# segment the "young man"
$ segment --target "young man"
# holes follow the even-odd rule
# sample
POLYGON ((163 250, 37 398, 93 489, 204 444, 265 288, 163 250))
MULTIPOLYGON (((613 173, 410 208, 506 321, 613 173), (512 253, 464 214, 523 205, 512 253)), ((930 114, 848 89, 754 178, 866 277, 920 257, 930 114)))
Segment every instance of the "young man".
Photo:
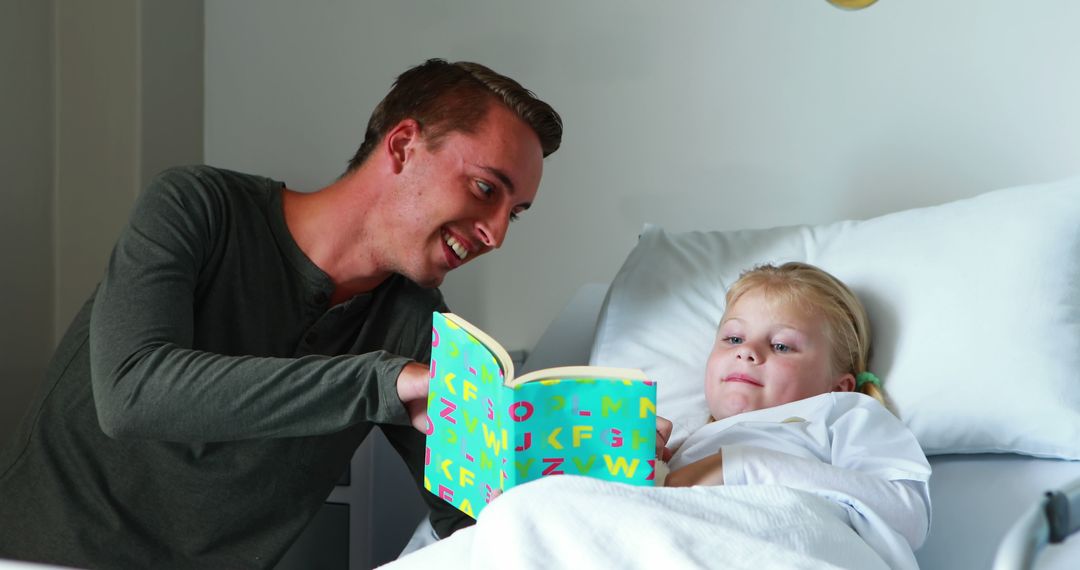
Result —
MULTIPOLYGON (((0 556, 83 567, 152 568, 268 568, 274 565, 324 501, 362 439, 378 424, 421 482, 424 427, 432 310, 446 310, 438 286, 449 271, 502 245, 510 220, 529 208, 539 187, 543 158, 559 147, 562 128, 557 112, 512 80, 477 64, 431 60, 402 74, 372 115, 364 141, 344 175, 324 189, 305 195, 269 179, 207 167, 176 168, 161 174, 140 197, 112 255, 103 281, 69 328, 50 365, 46 381, 11 446, 0 455, 0 556)), ((469 521, 454 509, 426 493, 435 530, 443 537, 469 521)))

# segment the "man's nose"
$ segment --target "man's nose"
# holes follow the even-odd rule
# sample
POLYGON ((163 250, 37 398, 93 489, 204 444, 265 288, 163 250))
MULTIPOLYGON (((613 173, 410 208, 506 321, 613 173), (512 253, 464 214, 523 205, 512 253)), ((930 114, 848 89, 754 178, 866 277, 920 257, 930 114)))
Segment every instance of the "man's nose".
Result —
POLYGON ((509 220, 509 216, 503 216, 500 211, 479 220, 476 225, 476 230, 480 241, 485 247, 493 249, 501 247, 508 229, 509 220))

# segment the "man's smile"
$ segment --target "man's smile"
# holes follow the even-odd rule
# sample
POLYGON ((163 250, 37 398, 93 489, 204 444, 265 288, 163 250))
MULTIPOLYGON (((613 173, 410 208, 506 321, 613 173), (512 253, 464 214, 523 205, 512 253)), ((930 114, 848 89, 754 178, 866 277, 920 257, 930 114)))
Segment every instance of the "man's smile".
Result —
POLYGON ((442 230, 441 235, 444 247, 443 246, 444 255, 450 268, 453 269, 462 265, 469 256, 469 248, 460 240, 452 235, 446 230, 442 230))

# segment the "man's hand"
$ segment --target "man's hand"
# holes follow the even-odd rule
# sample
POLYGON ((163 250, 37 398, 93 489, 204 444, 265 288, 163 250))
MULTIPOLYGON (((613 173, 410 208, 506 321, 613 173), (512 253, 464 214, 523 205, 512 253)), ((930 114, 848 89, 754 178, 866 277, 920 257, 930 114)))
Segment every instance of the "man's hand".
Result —
POLYGON ((429 429, 427 417, 427 403, 430 373, 427 365, 412 362, 403 366, 396 383, 398 396, 408 412, 411 424, 419 431, 427 433, 429 429))
POLYGON ((667 442, 671 435, 673 428, 672 422, 660 416, 656 416, 656 458, 665 462, 671 459, 672 453, 666 446, 667 442))

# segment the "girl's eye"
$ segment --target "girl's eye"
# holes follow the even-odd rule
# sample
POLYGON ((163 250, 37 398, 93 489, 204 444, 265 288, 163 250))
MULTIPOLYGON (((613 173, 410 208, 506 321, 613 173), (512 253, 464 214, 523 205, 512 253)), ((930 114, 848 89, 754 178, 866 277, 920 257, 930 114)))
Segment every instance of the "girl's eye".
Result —
POLYGON ((788 345, 781 343, 775 343, 771 346, 778 352, 783 353, 787 353, 791 351, 791 349, 788 345))
POLYGON ((476 184, 481 193, 485 196, 491 195, 494 191, 494 187, 490 184, 486 182, 481 180, 477 180, 476 184))
POLYGON ((737 345, 742 344, 743 340, 741 337, 733 336, 727 336, 722 339, 723 341, 733 345, 737 345))
POLYGON ((519 218, 519 214, 516 212, 512 212, 509 217, 511 222, 516 222, 519 218))

